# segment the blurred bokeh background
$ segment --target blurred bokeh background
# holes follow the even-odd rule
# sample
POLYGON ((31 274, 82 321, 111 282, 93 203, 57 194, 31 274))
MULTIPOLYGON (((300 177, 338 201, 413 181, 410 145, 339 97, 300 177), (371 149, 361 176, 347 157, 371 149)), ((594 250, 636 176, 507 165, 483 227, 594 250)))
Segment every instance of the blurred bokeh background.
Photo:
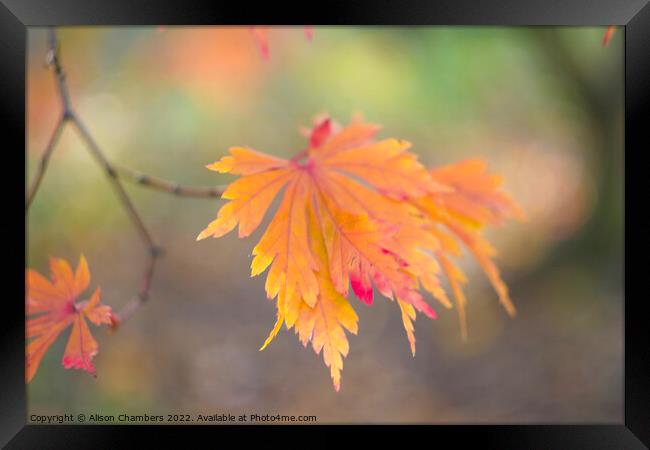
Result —
MULTIPOLYGON (((75 107, 113 162, 188 185, 219 185, 233 179, 204 169, 234 145, 245 145, 286 158, 303 148, 306 142, 297 130, 325 110, 345 123, 355 111, 384 126, 381 136, 405 138, 427 166, 479 156, 506 178, 506 188, 531 216, 528 224, 513 223, 489 233, 500 252, 498 261, 520 314, 509 320, 482 273, 468 256, 462 264, 468 273, 468 343, 461 342, 456 311, 441 310, 436 322, 419 316, 416 323, 417 357, 411 357, 396 304, 380 297, 371 308, 352 298, 351 302, 360 317, 360 335, 351 337, 340 392, 336 394, 322 360, 284 329, 266 351, 257 352, 275 321, 274 304, 264 298, 264 277, 249 278, 250 252, 260 233, 240 241, 233 232, 222 239, 195 242, 195 236, 217 213, 221 200, 180 198, 128 184, 127 188, 153 236, 167 250, 155 275, 150 302, 114 335, 98 329, 97 380, 82 372, 66 370, 60 364, 67 333, 49 350, 28 390, 29 414, 75 413, 128 414, 203 413, 317 415, 319 423, 434 423, 621 422, 623 415, 623 29, 618 30, 607 47, 601 46, 605 28, 377 27, 350 28, 315 27, 313 41, 306 40, 302 27, 270 29, 270 61, 262 60, 249 28, 216 27, 60 28, 61 56, 75 107)), ((137 291, 146 259, 145 249, 100 168, 92 160, 73 128, 66 129, 28 216, 28 265, 46 274, 49 254, 77 261, 81 252, 89 258, 93 286, 101 285, 104 302, 118 309, 137 291)), ((47 30, 29 29, 27 173, 30 179, 60 112, 53 74, 45 65, 47 30)))

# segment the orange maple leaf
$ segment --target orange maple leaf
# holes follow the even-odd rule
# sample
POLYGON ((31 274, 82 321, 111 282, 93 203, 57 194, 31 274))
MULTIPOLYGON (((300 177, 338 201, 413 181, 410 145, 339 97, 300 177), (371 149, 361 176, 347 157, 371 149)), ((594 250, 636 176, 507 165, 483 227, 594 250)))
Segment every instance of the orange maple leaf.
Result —
POLYGON ((50 258, 51 281, 32 269, 26 270, 26 308, 28 317, 27 324, 27 338, 32 340, 27 344, 26 359, 26 379, 28 383, 34 376, 44 355, 63 330, 72 324, 72 330, 61 362, 66 369, 82 369, 94 376, 96 372, 91 360, 98 352, 98 344, 90 332, 86 318, 96 325, 111 324, 112 312, 110 306, 100 305, 100 287, 96 289, 89 300, 77 302, 78 297, 86 290, 90 282, 90 275, 85 257, 81 255, 76 271, 73 272, 68 262, 62 259, 50 258))
POLYGON ((448 256, 460 256, 460 242, 467 247, 480 264, 497 293, 500 301, 510 316, 514 316, 516 311, 509 297, 507 286, 502 280, 498 269, 491 259, 497 252, 481 234, 486 224, 499 225, 507 218, 515 218, 521 221, 527 220, 525 213, 512 199, 509 195, 499 189, 504 181, 500 176, 487 173, 485 162, 477 159, 472 159, 431 170, 431 174, 436 181, 450 187, 449 191, 436 193, 411 201, 432 220, 432 233, 437 235, 442 245, 437 254, 456 300, 463 340, 467 337, 465 310, 466 300, 460 286, 468 281, 462 271, 452 263, 448 256))
POLYGON ((356 118, 345 129, 326 117, 318 120, 309 134, 309 147, 287 161, 246 148, 232 147, 229 155, 208 166, 210 170, 242 176, 228 186, 222 197, 229 200, 197 238, 220 237, 239 225, 239 237, 248 236, 259 226, 273 199, 283 191, 280 206, 253 251, 252 277, 268 270, 265 288, 268 299, 277 298, 277 321, 262 349, 266 347, 284 324, 289 330, 292 326, 305 346, 310 340, 317 354, 322 349, 336 389, 340 387, 340 369, 349 348, 343 327, 356 334, 357 318, 347 300, 349 285, 363 303, 372 304, 373 287, 384 296, 397 301, 413 355, 415 351, 414 321, 417 311, 435 319, 436 313, 419 292, 421 287, 447 308, 452 307, 438 277, 443 271, 448 277, 459 308, 464 337, 464 300, 457 284, 465 279, 446 256, 460 254, 458 240, 466 245, 483 266, 509 312, 514 312, 505 287, 491 258, 493 250, 480 235, 480 228, 521 212, 511 199, 499 190, 500 178, 483 172, 483 167, 474 162, 430 171, 420 164, 406 141, 394 139, 375 140, 379 127, 356 118))
POLYGON ((304 301, 288 307, 278 301, 278 318, 272 331, 260 350, 265 349, 279 331, 285 319, 285 315, 288 311, 298 313, 295 322, 295 331, 304 347, 311 341, 314 351, 318 354, 322 350, 325 363, 330 369, 334 387, 338 391, 340 387, 340 372, 343 366, 343 357, 348 356, 349 346, 344 329, 354 334, 358 331, 358 317, 347 300, 334 287, 328 269, 327 253, 324 240, 319 228, 318 218, 312 208, 308 206, 308 226, 312 237, 310 245, 318 270, 316 274, 319 292, 318 297, 312 307, 304 301))

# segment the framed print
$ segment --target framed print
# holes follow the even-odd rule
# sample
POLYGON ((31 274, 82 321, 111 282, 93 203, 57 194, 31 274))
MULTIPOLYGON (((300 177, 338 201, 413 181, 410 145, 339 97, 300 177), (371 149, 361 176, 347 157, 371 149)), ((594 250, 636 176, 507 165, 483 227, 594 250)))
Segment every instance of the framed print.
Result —
POLYGON ((644 1, 594 2, 341 2, 295 7, 283 14, 274 4, 257 7, 210 2, 3 1, 0 7, 3 125, 6 141, 5 222, 7 306, 3 348, 0 442, 8 448, 133 447, 164 440, 259 429, 272 433, 322 433, 346 424, 372 428, 371 434, 415 433, 493 448, 643 448, 650 443, 647 333, 644 324, 641 264, 628 261, 644 250, 644 156, 647 139, 650 8, 644 1), (25 199, 25 226, 14 220, 25 199))

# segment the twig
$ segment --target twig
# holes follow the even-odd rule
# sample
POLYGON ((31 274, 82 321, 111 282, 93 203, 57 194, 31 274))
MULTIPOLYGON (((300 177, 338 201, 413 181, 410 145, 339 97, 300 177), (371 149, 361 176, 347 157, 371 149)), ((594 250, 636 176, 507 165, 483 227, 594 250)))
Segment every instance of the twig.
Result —
MULTIPOLYGON (((47 65, 53 68, 62 107, 62 114, 48 143, 43 153, 32 185, 26 198, 26 213, 29 208, 39 188, 47 167, 51 155, 57 144, 63 130, 68 122, 75 122, 77 128, 85 128, 72 106, 66 79, 66 74, 61 63, 59 52, 60 47, 55 30, 51 28, 48 33, 48 50, 46 58, 47 65)), ((215 186, 186 186, 146 174, 127 167, 108 164, 108 167, 114 169, 110 172, 112 177, 116 177, 152 189, 183 197, 210 198, 219 197, 223 191, 223 187, 215 186)), ((106 168, 106 158, 99 162, 106 168)), ((90 137, 90 133, 85 132, 86 136, 90 137)))
POLYGON ((59 43, 54 28, 50 28, 48 32, 48 43, 49 47, 45 62, 50 66, 54 68, 58 90, 61 99, 61 103, 63 110, 63 115, 64 119, 68 119, 72 112, 72 108, 70 100, 69 92, 66 81, 66 75, 60 61, 59 52, 59 43))
POLYGON ((158 255, 151 254, 143 278, 141 288, 138 294, 133 297, 127 304, 123 306, 117 315, 117 319, 111 328, 114 330, 121 324, 128 320, 137 310, 141 306, 148 300, 153 275, 158 255))
MULTIPOLYGON (((101 166, 102 166, 123 205, 147 246, 149 251, 149 260, 143 276, 141 288, 138 294, 131 299, 117 314, 117 320, 113 329, 129 319, 137 310, 141 306, 148 300, 157 259, 163 255, 163 249, 155 244, 149 232, 118 177, 118 169, 110 163, 80 118, 73 112, 70 119, 79 132, 82 138, 86 143, 88 148, 101 166)), ((129 169, 122 168, 121 170, 127 170, 131 173, 136 172, 129 169)))
POLYGON ((165 180, 145 174, 130 168, 119 166, 114 166, 118 177, 124 180, 141 185, 145 187, 175 195, 187 197, 208 198, 220 197, 223 192, 224 188, 220 186, 210 187, 204 187, 182 186, 177 183, 165 180))
POLYGON ((35 174, 33 183, 28 193, 26 201, 26 214, 30 205, 38 190, 48 165, 49 159, 62 133, 65 123, 64 114, 59 119, 52 135, 44 151, 38 166, 36 174, 35 174))
MULTIPOLYGON (((98 145, 86 126, 79 116, 74 110, 70 102, 69 92, 66 81, 65 73, 60 62, 59 53, 59 46, 55 30, 50 28, 49 39, 51 60, 55 70, 58 89, 63 107, 63 117, 72 123, 78 131, 88 150, 104 170, 121 203, 146 246, 149 253, 149 263, 143 279, 143 286, 137 298, 148 299, 156 259, 162 255, 162 250, 155 243, 138 212, 117 176, 116 171, 108 160, 104 153, 98 145)), ((142 302, 141 300, 127 310, 129 318, 142 302)), ((120 311, 117 315, 120 323, 125 322, 120 311)))
POLYGON ((120 181, 117 177, 115 170, 106 158, 104 154, 97 144, 84 124, 76 114, 72 113, 71 121, 79 132, 88 149, 98 162, 103 168, 124 207, 132 221, 138 230, 143 240, 149 249, 153 249, 156 247, 152 238, 120 181))
POLYGON ((55 30, 51 28, 48 35, 48 51, 46 61, 49 66, 53 68, 62 108, 62 113, 57 123, 54 131, 44 151, 31 188, 26 199, 26 214, 36 194, 46 171, 49 159, 57 144, 63 130, 69 121, 79 133, 88 150, 105 172, 119 199, 147 248, 149 255, 148 263, 143 276, 141 288, 138 294, 131 299, 116 315, 115 327, 119 324, 129 319, 140 306, 148 300, 157 259, 163 254, 162 248, 156 245, 151 235, 121 182, 121 178, 149 188, 181 196, 210 198, 220 196, 223 188, 215 187, 188 187, 147 175, 129 168, 115 166, 108 159, 91 134, 87 127, 72 106, 66 79, 66 74, 60 61, 59 44, 55 30))
POLYGON ((33 184, 29 191, 26 201, 26 214, 36 194, 46 171, 49 159, 58 142, 67 121, 70 117, 72 111, 68 89, 65 80, 65 73, 59 59, 59 47, 57 38, 54 29, 50 29, 48 33, 48 50, 46 56, 46 64, 54 70, 57 87, 57 91, 61 99, 62 113, 58 121, 54 131, 42 155, 33 184))

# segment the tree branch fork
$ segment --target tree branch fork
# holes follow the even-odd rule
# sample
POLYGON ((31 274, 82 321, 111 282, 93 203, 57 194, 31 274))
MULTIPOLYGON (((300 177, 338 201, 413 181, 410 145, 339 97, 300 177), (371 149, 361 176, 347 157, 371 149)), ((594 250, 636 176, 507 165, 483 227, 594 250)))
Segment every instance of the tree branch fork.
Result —
POLYGON ((139 292, 124 305, 116 315, 114 328, 128 320, 149 298, 156 262, 164 253, 163 248, 156 244, 138 211, 124 187, 122 181, 127 181, 143 187, 182 197, 211 198, 219 198, 224 190, 220 187, 186 186, 146 174, 130 168, 112 164, 72 105, 66 78, 66 73, 60 60, 60 46, 55 29, 51 27, 48 31, 48 49, 46 55, 46 64, 53 70, 62 113, 57 120, 54 130, 42 154, 31 185, 26 195, 26 215, 38 191, 48 166, 49 160, 59 141, 64 128, 69 124, 77 131, 87 150, 103 170, 148 252, 148 257, 139 292))

